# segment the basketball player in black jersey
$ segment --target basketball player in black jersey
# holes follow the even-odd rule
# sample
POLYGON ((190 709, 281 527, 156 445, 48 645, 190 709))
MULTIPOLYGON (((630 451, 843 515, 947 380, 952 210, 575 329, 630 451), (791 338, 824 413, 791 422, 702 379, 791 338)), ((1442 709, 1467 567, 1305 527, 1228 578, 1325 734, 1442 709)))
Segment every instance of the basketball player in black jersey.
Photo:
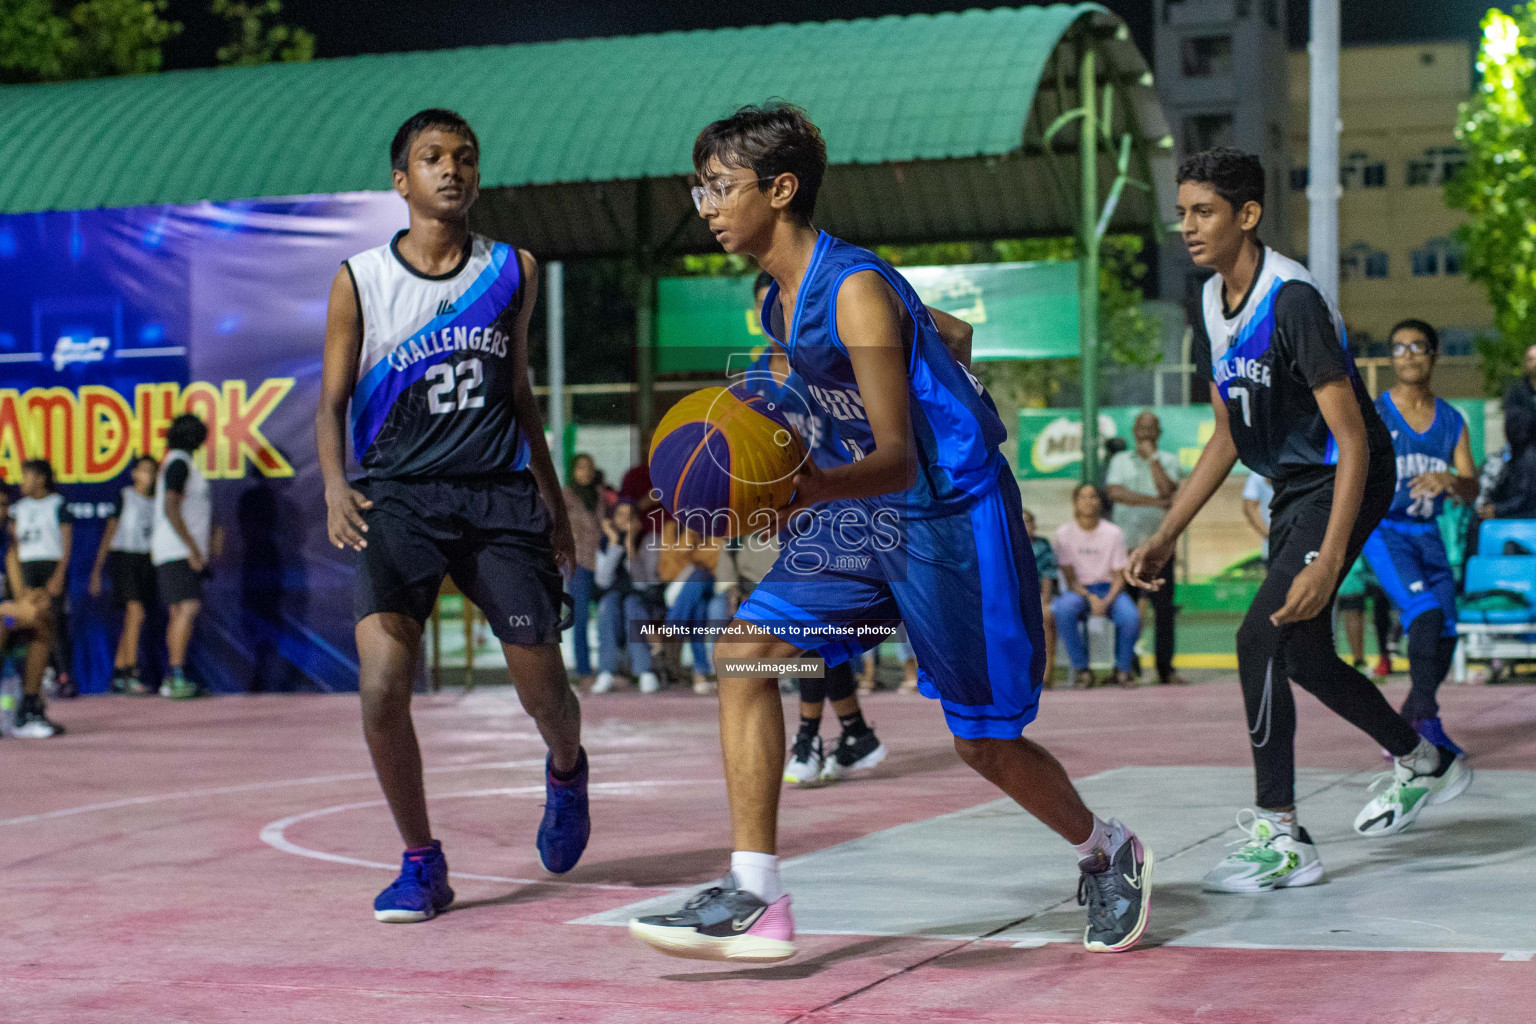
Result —
POLYGON ((1315 884, 1323 879, 1323 865, 1307 831, 1297 821, 1294 779, 1295 708, 1290 681, 1302 687, 1395 756, 1391 785, 1362 809, 1354 825, 1364 835, 1389 835, 1410 826, 1426 804, 1445 802, 1464 789, 1470 776, 1452 752, 1422 739, 1393 709, 1373 684, 1336 655, 1329 613, 1343 573, 1355 560, 1392 501, 1397 478, 1393 442, 1355 370, 1341 315, 1304 266, 1266 247, 1257 237, 1266 185, 1258 156, 1221 147, 1186 159, 1178 171, 1178 211, 1184 240, 1195 264, 1215 270, 1190 313, 1196 366, 1207 382, 1216 429, 1157 532, 1129 556, 1125 577, 1130 585, 1154 589, 1178 537, 1226 479, 1238 459, 1274 484, 1267 576, 1236 635, 1237 658, 1256 770, 1256 809, 1238 816, 1249 840, 1206 874, 1202 886, 1210 892, 1251 893, 1315 884))
POLYGON ((471 234, 467 217, 479 189, 479 142, 469 125, 449 110, 425 110, 402 124, 391 148, 394 184, 409 208, 409 226, 390 243, 347 260, 332 282, 316 430, 331 543, 360 552, 354 607, 365 734, 376 772, 406 847, 401 876, 374 901, 377 920, 395 922, 426 921, 453 901, 445 858, 429 827, 420 753, 409 709, 424 620, 431 613, 445 573, 484 611, 503 648, 519 697, 548 745, 546 809, 536 843, 545 868, 558 874, 574 867, 587 842, 586 757, 580 746, 580 709, 567 680, 559 645, 563 596, 558 566, 574 565, 572 535, 527 372, 527 333, 537 285, 537 265, 530 253, 471 234), (368 476, 350 483, 345 471, 349 424, 355 455, 368 476))

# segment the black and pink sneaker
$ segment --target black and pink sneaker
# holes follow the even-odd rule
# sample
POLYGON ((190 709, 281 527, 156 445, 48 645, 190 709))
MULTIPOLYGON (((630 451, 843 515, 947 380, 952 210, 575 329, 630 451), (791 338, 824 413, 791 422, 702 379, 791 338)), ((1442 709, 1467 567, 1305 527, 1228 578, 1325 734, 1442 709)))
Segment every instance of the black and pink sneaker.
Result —
POLYGON ((721 882, 690 898, 677 913, 636 918, 629 923, 631 935, 662 953, 683 958, 767 963, 784 960, 796 954, 791 898, 786 894, 770 904, 748 891, 738 888, 734 875, 728 874, 721 882))

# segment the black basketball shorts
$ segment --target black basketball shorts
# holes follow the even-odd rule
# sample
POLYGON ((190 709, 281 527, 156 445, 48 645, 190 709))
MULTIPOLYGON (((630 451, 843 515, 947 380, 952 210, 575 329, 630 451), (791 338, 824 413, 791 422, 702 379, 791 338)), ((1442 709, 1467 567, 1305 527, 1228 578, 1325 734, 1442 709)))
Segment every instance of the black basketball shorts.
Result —
POLYGON ((565 624, 562 608, 572 602, 564 594, 550 539, 551 520, 531 473, 525 471, 494 479, 478 480, 388 479, 363 481, 356 485, 374 504, 363 516, 368 528, 355 582, 354 612, 358 621, 377 613, 403 614, 423 624, 432 613, 445 574, 484 613, 493 632, 503 643, 526 646, 557 642, 565 624))
POLYGON ((156 597, 156 571, 149 553, 130 552, 113 550, 108 553, 107 566, 116 599, 120 602, 139 602, 146 605, 154 604, 156 597))

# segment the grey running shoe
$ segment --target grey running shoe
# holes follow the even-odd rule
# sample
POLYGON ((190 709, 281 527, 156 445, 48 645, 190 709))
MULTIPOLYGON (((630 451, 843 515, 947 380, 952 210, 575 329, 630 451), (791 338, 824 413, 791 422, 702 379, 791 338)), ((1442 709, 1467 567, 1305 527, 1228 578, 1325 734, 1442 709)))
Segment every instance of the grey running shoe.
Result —
POLYGON ((794 924, 790 898, 786 893, 770 905, 752 893, 738 888, 733 874, 728 874, 721 882, 690 898, 679 912, 632 919, 629 926, 632 936, 662 953, 683 958, 753 962, 775 962, 795 955, 794 924))
POLYGON ((1077 898, 1079 905, 1087 905, 1088 921, 1084 936, 1085 949, 1096 952, 1119 952, 1129 949, 1141 939, 1149 919, 1153 854, 1143 846, 1134 834, 1127 832, 1127 837, 1111 857, 1099 851, 1079 861, 1080 879, 1077 898))

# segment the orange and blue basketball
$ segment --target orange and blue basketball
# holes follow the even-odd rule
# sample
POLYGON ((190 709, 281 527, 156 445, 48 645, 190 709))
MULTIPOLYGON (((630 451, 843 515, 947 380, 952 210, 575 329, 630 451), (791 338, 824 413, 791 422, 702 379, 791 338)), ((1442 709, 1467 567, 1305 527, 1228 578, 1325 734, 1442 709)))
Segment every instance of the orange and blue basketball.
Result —
POLYGON ((651 481, 667 511, 698 532, 711 536, 734 536, 757 529, 764 511, 785 507, 794 495, 794 476, 805 460, 805 451, 795 432, 772 401, 742 386, 705 388, 682 399, 667 412, 655 431, 649 457, 651 481))

